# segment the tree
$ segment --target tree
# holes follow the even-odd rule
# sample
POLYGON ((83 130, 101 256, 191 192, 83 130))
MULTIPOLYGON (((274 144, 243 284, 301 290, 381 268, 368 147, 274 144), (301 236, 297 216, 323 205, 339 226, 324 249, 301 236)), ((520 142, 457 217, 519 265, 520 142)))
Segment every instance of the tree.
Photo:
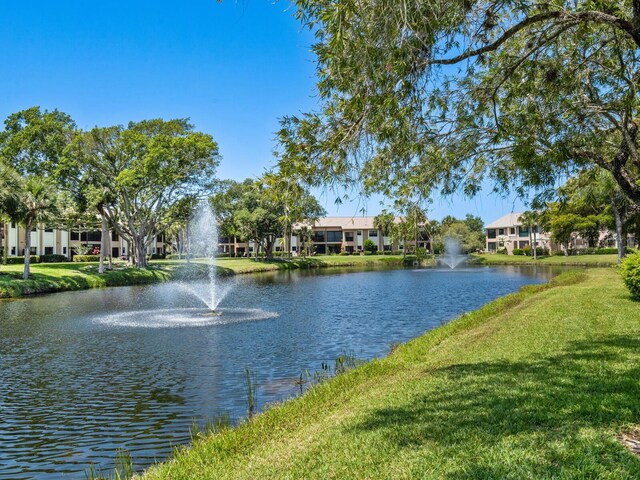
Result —
POLYGON ((5 221, 13 221, 17 220, 17 213, 20 195, 21 179, 18 173, 13 169, 0 161, 0 226, 2 229, 2 235, 0 238, 3 251, 3 256, 2 263, 6 265, 9 245, 8 240, 8 233, 4 229, 4 225, 5 221))
POLYGON ((524 225, 528 226, 529 236, 529 243, 531 247, 534 260, 537 260, 537 241, 536 236, 538 232, 539 227, 542 220, 542 214, 539 212, 534 210, 530 210, 525 212, 520 216, 519 221, 524 225))
POLYGON ((378 247, 373 240, 370 239, 366 239, 363 244, 363 250, 367 252, 374 253, 377 251, 378 247))
POLYGON ((51 183, 41 177, 35 176, 31 176, 21 179, 19 187, 19 201, 16 205, 14 216, 25 229, 25 254, 23 278, 27 279, 30 275, 31 237, 31 232, 40 224, 46 224, 55 220, 57 212, 57 199, 55 189, 51 183))
POLYGON ((130 123, 126 128, 121 126, 94 129, 78 138, 67 152, 71 170, 75 170, 80 183, 85 182, 95 188, 94 192, 103 192, 93 200, 100 214, 108 219, 109 224, 128 243, 131 262, 142 269, 147 266, 147 250, 156 235, 166 230, 177 219, 168 214, 175 203, 186 197, 200 198, 205 196, 213 186, 213 176, 219 161, 217 144, 210 135, 193 131, 193 126, 185 119, 164 120, 156 119, 130 123))
POLYGON ((458 241, 462 250, 467 253, 478 251, 483 249, 485 244, 485 239, 484 230, 478 231, 477 227, 478 224, 474 217, 468 224, 466 220, 459 220, 455 219, 452 221, 449 219, 442 225, 440 234, 443 239, 452 238, 458 241), (473 231, 469 224, 470 224, 477 229, 473 231))
POLYGON ((303 174, 318 181, 351 185, 357 182, 375 190, 394 191, 413 178, 424 178, 425 189, 439 186, 445 194, 461 187, 469 196, 477 192, 488 175, 502 191, 512 188, 523 197, 531 187, 549 192, 557 179, 597 165, 609 171, 621 189, 637 206, 640 202, 639 96, 640 0, 606 1, 503 2, 495 0, 431 2, 382 0, 374 2, 296 0, 298 18, 316 34, 318 89, 321 105, 317 112, 283 118, 280 133, 281 161, 304 166, 303 174))
POLYGON ((381 232, 383 239, 383 243, 382 248, 384 253, 384 238, 389 236, 394 226, 395 222, 395 215, 391 213, 384 209, 382 212, 374 217, 373 226, 381 232))
POLYGON ((625 224, 632 218, 633 205, 624 194, 609 172, 600 168, 596 168, 584 172, 577 176, 568 180, 567 184, 559 190, 560 196, 564 202, 573 205, 574 210, 578 208, 583 215, 598 215, 601 223, 614 229, 618 254, 618 263, 620 263, 625 254, 625 239, 624 230, 625 224))
POLYGON ((59 181, 61 169, 64 164, 63 157, 64 150, 76 134, 76 126, 70 116, 57 110, 43 111, 37 106, 9 115, 4 122, 4 129, 0 134, 0 164, 5 164, 5 181, 9 180, 15 193, 11 207, 5 210, 13 219, 26 228, 25 234, 27 245, 25 257, 24 279, 30 275, 30 246, 31 228, 41 221, 52 221, 57 211, 57 205, 55 188, 59 181))

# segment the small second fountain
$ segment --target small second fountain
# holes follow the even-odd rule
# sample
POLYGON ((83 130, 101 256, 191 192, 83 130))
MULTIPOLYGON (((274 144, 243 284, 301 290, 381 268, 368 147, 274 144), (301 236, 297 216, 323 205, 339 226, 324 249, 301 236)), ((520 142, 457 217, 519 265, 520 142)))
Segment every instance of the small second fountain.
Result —
POLYGON ((466 261, 467 257, 466 255, 462 254, 460 243, 458 240, 452 237, 446 237, 444 243, 444 247, 445 253, 440 257, 440 261, 452 269, 454 269, 461 264, 466 261))

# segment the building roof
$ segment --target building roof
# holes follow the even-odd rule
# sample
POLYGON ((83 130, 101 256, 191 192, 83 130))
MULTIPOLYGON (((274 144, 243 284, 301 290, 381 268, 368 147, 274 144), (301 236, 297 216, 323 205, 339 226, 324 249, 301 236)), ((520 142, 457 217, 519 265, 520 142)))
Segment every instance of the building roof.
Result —
POLYGON ((519 220, 520 216, 524 213, 520 212, 512 212, 486 225, 484 229, 490 229, 510 227, 516 226, 520 226, 521 222, 519 220))
MULTIPOLYGON (((305 222, 302 224, 296 224, 295 227, 299 227, 301 225, 317 228, 338 228, 343 230, 360 229, 375 229, 374 224, 374 216, 362 216, 342 217, 336 216, 334 217, 323 217, 318 219, 314 222, 305 222)), ((395 217, 395 223, 399 223, 401 221, 401 217, 395 217)))

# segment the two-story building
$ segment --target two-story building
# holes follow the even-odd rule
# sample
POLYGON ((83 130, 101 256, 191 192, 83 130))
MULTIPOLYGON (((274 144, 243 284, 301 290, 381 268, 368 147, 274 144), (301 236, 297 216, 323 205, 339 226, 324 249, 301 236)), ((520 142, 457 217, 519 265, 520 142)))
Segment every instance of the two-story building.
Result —
POLYGON ((513 250, 517 248, 521 249, 531 245, 532 240, 536 247, 540 247, 552 250, 556 249, 555 245, 551 240, 549 233, 543 231, 537 227, 533 227, 530 233, 529 226, 523 225, 520 219, 521 213, 510 213, 486 225, 486 251, 493 253, 506 248, 508 254, 513 254, 513 250))

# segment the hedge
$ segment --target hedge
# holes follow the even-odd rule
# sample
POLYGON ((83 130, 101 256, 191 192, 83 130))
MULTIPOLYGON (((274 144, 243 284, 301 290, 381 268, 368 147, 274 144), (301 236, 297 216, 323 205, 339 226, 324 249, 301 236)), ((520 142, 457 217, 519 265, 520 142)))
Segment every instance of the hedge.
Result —
POLYGON ((101 256, 97 255, 75 255, 73 258, 73 262, 83 263, 84 262, 98 262, 101 256))
POLYGON ((636 253, 627 257, 621 264, 620 271, 624 282, 635 300, 640 300, 640 254, 636 253))
MULTIPOLYGON (((24 264, 25 257, 23 256, 9 256, 11 257, 7 257, 7 264, 10 265, 24 264)), ((30 262, 31 264, 40 263, 40 256, 36 255, 31 255, 30 258, 30 262)))

